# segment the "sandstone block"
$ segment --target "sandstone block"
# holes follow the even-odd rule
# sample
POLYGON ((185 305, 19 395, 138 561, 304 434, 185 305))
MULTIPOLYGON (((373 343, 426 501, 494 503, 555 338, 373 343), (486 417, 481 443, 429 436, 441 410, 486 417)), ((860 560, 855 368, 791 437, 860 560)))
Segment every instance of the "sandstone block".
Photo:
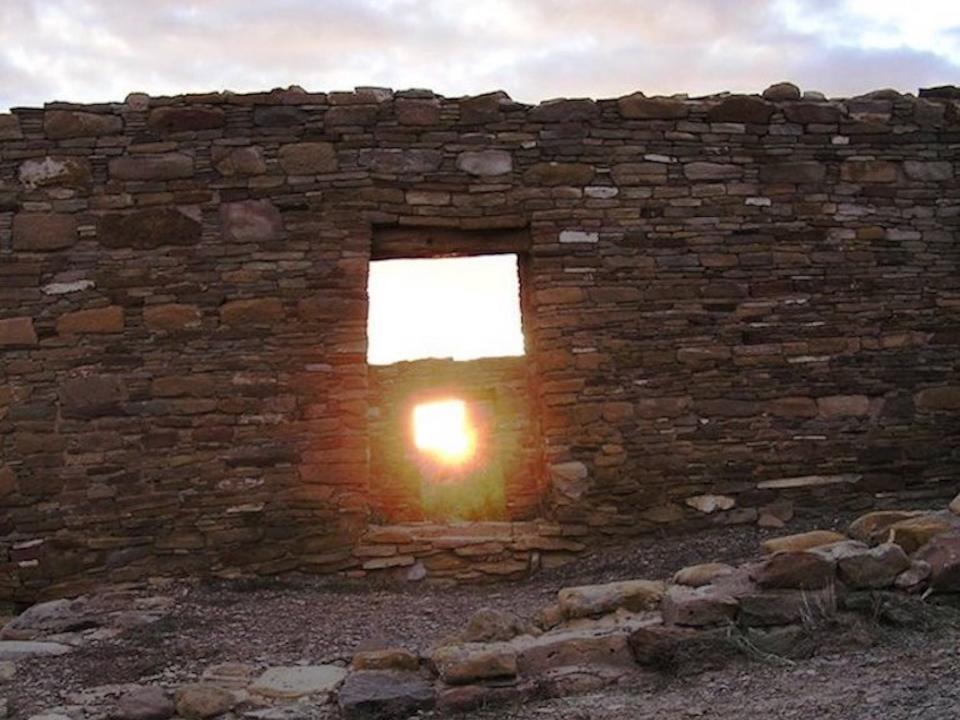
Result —
POLYGON ((49 110, 44 113, 44 130, 48 138, 55 140, 111 135, 120 133, 123 128, 123 120, 117 116, 105 114, 63 110, 49 110))
POLYGON ((9 114, 0 114, 0 140, 14 140, 22 138, 22 133, 17 115, 9 114))
POLYGON ((599 109, 594 101, 589 99, 558 99, 546 101, 531 109, 528 116, 531 121, 536 122, 583 122, 596 118, 599 114, 599 109))
POLYGON ((954 178, 953 164, 947 161, 933 161, 929 162, 908 160, 904 162, 904 170, 906 175, 911 179, 926 182, 942 182, 954 178))
POLYGON ((875 544, 884 540, 888 534, 890 526, 900 521, 919 516, 923 512, 890 510, 891 511, 874 511, 859 517, 850 524, 848 531, 849 537, 871 544, 875 544))
POLYGON ((100 244, 108 248, 129 248, 143 250, 149 250, 168 245, 175 246, 194 245, 200 241, 202 228, 201 223, 195 219, 175 208, 152 208, 126 213, 110 213, 101 217, 98 225, 97 234, 100 244))
POLYGON ((457 168, 469 174, 482 177, 503 175, 511 172, 513 168, 512 156, 509 152, 501 150, 486 150, 482 151, 467 151, 459 154, 457 160, 457 168))
POLYGON ((803 397, 786 397, 771 400, 767 402, 766 408, 769 413, 778 417, 793 418, 810 418, 818 416, 818 409, 816 401, 811 398, 803 397))
POLYGON ((947 510, 942 512, 926 514, 902 520, 890 525, 889 530, 888 541, 900 546, 906 553, 911 555, 929 542, 937 535, 960 529, 960 520, 947 510))
POLYGON ((304 110, 296 107, 267 105, 254 108, 253 120, 255 125, 262 127, 296 127, 305 124, 309 121, 309 114, 304 110))
POLYGON ((289 144, 281 146, 279 152, 279 161, 282 168, 288 175, 311 175, 336 172, 338 168, 338 163, 335 149, 331 143, 321 142, 306 142, 289 144))
POLYGON ((4 498, 14 493, 17 489, 17 480, 15 472, 8 466, 0 465, 0 498, 4 498))
POLYGON ((219 128, 225 126, 225 114, 221 108, 197 106, 193 105, 185 107, 175 107, 169 106, 156 108, 150 112, 147 123, 149 128, 160 133, 169 133, 190 132, 208 130, 219 128))
POLYGON ((943 386, 924 389, 915 395, 914 402, 919 409, 929 411, 951 411, 960 410, 960 385, 955 385, 951 386, 943 386))
POLYGON ((269 200, 247 200, 221 204, 220 209, 221 224, 225 239, 232 242, 263 242, 280 239, 284 233, 283 221, 279 211, 269 200))
POLYGON ((769 86, 762 92, 762 98, 773 101, 784 101, 799 100, 801 97, 800 89, 794 84, 789 82, 780 82, 769 86))
POLYGON ((571 287, 556 287, 543 290, 539 290, 535 293, 535 297, 538 304, 546 305, 573 304, 582 302, 584 298, 584 294, 582 288, 570 286, 571 287))
POLYGON ((869 415, 870 405, 869 397, 861 395, 840 395, 817 398, 817 403, 820 414, 828 418, 841 417, 863 417, 869 415))
POLYGON ((689 110, 687 106, 683 101, 670 98, 656 97, 647 98, 641 93, 633 93, 635 94, 619 98, 617 102, 620 113, 625 119, 660 120, 682 119, 688 116, 689 110))
POLYGON ((915 557, 920 561, 925 562, 930 568, 930 584, 933 589, 942 592, 955 593, 960 592, 960 524, 955 530, 935 536, 917 552, 915 557))
POLYGON ((352 672, 344 681, 338 693, 338 704, 344 720, 379 720, 389 718, 407 718, 432 709, 437 702, 433 685, 415 673, 378 670, 352 672))
POLYGON ((115 711, 115 720, 166 720, 173 715, 176 709, 174 703, 162 688, 146 686, 129 691, 119 697, 115 711))
POLYGON ((801 184, 820 183, 824 181, 826 174, 826 169, 824 165, 818 162, 809 161, 791 162, 760 166, 760 178, 762 182, 773 183, 788 183, 801 184))
POLYGON ((783 551, 800 551, 818 547, 842 541, 848 539, 843 535, 833 531, 815 530, 808 532, 770 539, 761 543, 761 548, 765 554, 771 554, 783 551))
POLYGON ((589 184, 595 173, 594 166, 582 163, 543 162, 532 165, 524 174, 524 182, 528 185, 543 185, 548 187, 561 186, 581 186, 589 184))
POLYGON ((949 503, 948 509, 955 515, 960 516, 960 493, 949 503))
POLYGON ((679 585, 673 585, 665 593, 660 608, 664 623, 676 625, 698 627, 730 623, 737 613, 738 601, 716 586, 708 585, 695 588, 679 585))
POLYGON ((467 124, 479 124, 500 121, 503 116, 503 106, 510 102, 509 95, 500 91, 462 99, 459 104, 461 122, 467 124))
POLYGON ((763 587, 778 589, 822 589, 835 580, 835 563, 813 553, 787 550, 775 553, 751 572, 751 578, 763 587))
POLYGON ((888 183, 895 182, 897 178, 896 164, 888 161, 860 160, 849 160, 841 163, 841 178, 845 181, 855 183, 888 183))
POLYGON ((280 298, 257 298, 228 301, 220 308, 220 316, 222 322, 229 325, 272 324, 282 320, 286 315, 280 298))
POLYGON ((932 570, 929 563, 921 560, 911 559, 909 568, 896 577, 894 584, 896 589, 908 592, 916 592, 924 588, 931 575, 932 570))
POLYGON ((194 173, 194 161, 192 156, 181 152, 172 152, 160 154, 149 154, 125 156, 111 159, 108 164, 109 173, 112 178, 120 180, 145 181, 152 180, 172 180, 192 177, 194 173))
POLYGON ((892 585, 897 576, 909 568, 910 562, 903 550, 897 544, 885 543, 869 549, 847 555, 838 559, 838 571, 840 579, 848 586, 854 588, 883 588, 892 585))
POLYGON ((115 376, 94 375, 68 379, 62 383, 59 390, 59 399, 64 417, 89 418, 121 413, 122 407, 128 396, 126 386, 120 378, 115 376))
POLYGON ((724 563, 704 563, 683 568, 674 575, 673 582, 679 585, 690 587, 700 587, 712 584, 716 580, 733 575, 734 567, 724 563))
POLYGON ((259 146, 231 147, 215 146, 212 151, 211 158, 214 167, 220 174, 227 177, 259 175, 265 173, 267 169, 262 150, 259 146))
POLYGON ((32 318, 28 317, 16 317, 10 318, 0 319, 0 347, 23 346, 28 346, 37 345, 38 339, 34 327, 32 318))
POLYGON ((440 168, 443 158, 442 153, 436 150, 422 149, 397 149, 384 148, 380 149, 365 149, 360 152, 359 161, 361 167, 369 168, 378 173, 389 174, 423 173, 436 171, 440 168))
POLYGON ((630 649, 637 663, 642 667, 671 675, 688 676, 723 668, 738 656, 738 651, 726 636, 726 631, 722 629, 708 630, 658 625, 636 629, 630 636, 628 641, 630 649))
POLYGON ((513 647, 506 643, 469 643, 460 645, 444 646, 433 651, 431 658, 442 680, 449 684, 463 684, 486 680, 515 677, 517 673, 517 654, 513 647))
POLYGON ((92 174, 90 162, 86 158, 66 156, 48 156, 43 158, 27 160, 21 164, 19 171, 20 182, 28 189, 34 189, 44 187, 60 187, 79 188, 91 184, 92 174))
POLYGON ((37 252, 46 252, 64 249, 72 246, 78 241, 77 220, 72 214, 21 212, 14 216, 13 231, 13 248, 18 251, 37 252))
POLYGON ((77 311, 65 314, 58 318, 56 324, 57 333, 61 335, 78 334, 100 334, 121 333, 124 328, 124 311, 120 306, 108 306, 104 307, 77 311))
POLYGON ((152 331, 165 332, 175 332, 194 327, 199 327, 202 317, 199 308, 193 305, 172 303, 168 304, 147 306, 143 312, 145 326, 152 331))
POLYGON ((738 123, 765 124, 769 122, 775 108, 772 104, 758 98, 742 96, 732 96, 722 101, 708 111, 708 118, 710 122, 719 123, 727 122, 738 123))
POLYGON ((397 120, 401 125, 422 126, 436 125, 440 119, 440 105, 438 100, 432 99, 416 99, 400 98, 395 101, 395 111, 397 120))
POLYGON ((564 588, 558 592, 558 602, 563 615, 569 619, 603 615, 621 608, 635 612, 654 609, 659 605, 665 590, 665 584, 659 581, 629 580, 605 584, 564 588))
POLYGON ((182 686, 176 690, 175 697, 176 712, 182 717, 188 720, 202 720, 224 714, 233 708, 237 703, 236 697, 229 690, 210 684, 196 683, 182 686))
POLYGON ((735 499, 729 496, 708 494, 689 497, 684 500, 685 504, 705 514, 711 514, 718 511, 728 510, 734 507, 736 503, 735 499))
POLYGON ((250 693, 270 698, 292 699, 319 694, 327 694, 333 692, 346 676, 347 672, 344 668, 334 665, 317 665, 313 666, 284 666, 268 668, 249 688, 250 693))
POLYGON ((804 103, 785 105, 783 110, 786 117, 790 122, 805 124, 837 124, 841 118, 841 109, 836 106, 824 103, 804 103))
POLYGON ((352 667, 356 670, 382 670, 415 671, 419 668, 419 660, 417 656, 402 648, 388 648, 376 650, 360 651, 355 654, 352 661, 352 667))
POLYGON ((635 163, 621 163, 614 165, 611 169, 611 177, 618 186, 645 185, 658 185, 666 183, 668 172, 666 164, 653 162, 639 162, 635 163))

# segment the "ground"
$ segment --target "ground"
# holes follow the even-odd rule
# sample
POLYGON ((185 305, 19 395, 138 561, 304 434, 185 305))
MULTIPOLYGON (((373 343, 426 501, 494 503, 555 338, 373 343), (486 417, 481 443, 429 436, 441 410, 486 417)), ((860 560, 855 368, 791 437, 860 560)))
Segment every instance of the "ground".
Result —
MULTIPOLYGON (((757 554, 758 540, 780 532, 738 526, 685 537, 646 538, 603 549, 572 565, 548 571, 521 583, 443 588, 412 584, 388 586, 339 579, 301 576, 248 580, 166 581, 148 589, 151 594, 176 595, 175 610, 154 624, 131 629, 119 638, 87 645, 66 656, 20 662, 7 700, 16 718, 24 718, 64 702, 71 692, 108 683, 140 683, 173 686, 196 679, 205 667, 223 662, 241 662, 259 666, 347 661, 356 649, 390 644, 423 651, 440 638, 461 629, 466 619, 481 606, 509 610, 528 618, 553 599, 560 587, 630 578, 663 578, 685 565, 706 561, 738 562, 757 554)), ((614 688, 578 697, 542 701, 465 716, 487 720, 507 718, 721 718, 810 718, 840 720, 920 718, 934 720, 960 717, 960 623, 946 622, 924 630, 879 629, 870 647, 849 646, 796 663, 756 659, 690 678, 666 678, 655 686, 614 688)), ((842 527, 849 518, 837 517, 816 523, 820 527, 842 527)), ((814 523, 796 520, 788 531, 808 530, 814 523)))

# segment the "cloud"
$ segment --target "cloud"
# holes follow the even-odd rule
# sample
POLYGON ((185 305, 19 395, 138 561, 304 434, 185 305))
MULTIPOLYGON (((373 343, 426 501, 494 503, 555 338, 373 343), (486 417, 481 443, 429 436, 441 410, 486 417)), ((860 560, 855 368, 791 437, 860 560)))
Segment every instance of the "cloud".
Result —
POLYGON ((0 4, 0 107, 34 105, 56 99, 90 102, 122 100, 131 90, 162 94, 224 89, 251 91, 296 84, 315 90, 348 89, 356 85, 381 85, 397 88, 428 87, 452 96, 502 89, 528 103, 559 96, 613 96, 639 89, 649 93, 755 91, 785 78, 832 95, 847 95, 887 86, 913 92, 919 86, 954 82, 960 70, 960 12, 931 0, 935 14, 888 0, 737 0, 489 0, 483 3, 453 3, 448 0, 155 0, 149 4, 117 0, 6 0, 0 4))

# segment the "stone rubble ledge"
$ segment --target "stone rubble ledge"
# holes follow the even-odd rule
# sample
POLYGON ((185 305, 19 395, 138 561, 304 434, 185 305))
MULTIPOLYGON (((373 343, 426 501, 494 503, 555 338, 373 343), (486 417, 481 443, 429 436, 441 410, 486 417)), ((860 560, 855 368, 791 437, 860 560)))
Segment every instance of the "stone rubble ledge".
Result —
MULTIPOLYGON (((48 709, 42 717, 108 716, 117 720, 164 720, 176 716, 192 720, 223 716, 251 720, 341 716, 347 720, 406 718, 433 711, 438 717, 478 708, 593 691, 612 685, 655 691, 663 675, 693 676, 745 658, 800 660, 820 652, 834 653, 861 644, 875 622, 905 627, 923 627, 934 601, 960 608, 960 495, 943 511, 873 511, 856 519, 845 534, 819 530, 786 536, 763 543, 764 557, 736 567, 716 562, 684 567, 668 581, 631 580, 560 589, 555 602, 540 610, 534 622, 494 609, 479 609, 456 636, 441 639, 421 657, 403 648, 381 647, 322 664, 260 668, 232 662, 209 667, 194 681, 174 688, 128 684, 93 687, 65 698, 68 705, 48 709)), ((95 600, 49 602, 35 606, 3 628, 0 637, 29 637, 31 641, 0 641, 0 656, 5 643, 47 645, 79 622, 96 622, 95 600)), ((437 525, 423 523, 370 530, 370 545, 444 537, 437 525)), ((464 543, 522 538, 523 523, 479 523, 461 527, 464 543)), ((100 605, 108 618, 124 610, 123 597, 100 605)), ((138 600, 154 612, 169 607, 164 597, 138 600)))

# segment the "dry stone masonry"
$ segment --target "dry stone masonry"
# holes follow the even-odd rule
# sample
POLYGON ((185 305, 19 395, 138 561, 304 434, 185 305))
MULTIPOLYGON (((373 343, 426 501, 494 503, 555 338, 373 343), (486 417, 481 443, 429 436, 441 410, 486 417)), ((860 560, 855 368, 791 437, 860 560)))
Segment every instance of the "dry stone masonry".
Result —
POLYGON ((42 595, 77 594, 92 582, 136 580, 151 574, 217 571, 399 572, 454 581, 520 575, 545 562, 558 562, 599 537, 731 523, 782 524, 807 507, 864 508, 955 495, 960 461, 960 273, 958 269, 960 90, 943 86, 907 96, 887 89, 836 101, 782 83, 760 94, 555 100, 528 107, 501 93, 448 99, 423 90, 310 93, 297 88, 247 95, 219 93, 173 97, 130 96, 122 103, 15 108, 0 123, 0 601, 29 602, 42 595), (518 388, 510 419, 518 474, 506 478, 505 511, 485 536, 415 525, 417 506, 382 470, 390 452, 390 411, 372 389, 402 387, 406 374, 366 367, 367 267, 392 248, 393 257, 516 251, 521 258, 526 359, 478 369, 518 388))

